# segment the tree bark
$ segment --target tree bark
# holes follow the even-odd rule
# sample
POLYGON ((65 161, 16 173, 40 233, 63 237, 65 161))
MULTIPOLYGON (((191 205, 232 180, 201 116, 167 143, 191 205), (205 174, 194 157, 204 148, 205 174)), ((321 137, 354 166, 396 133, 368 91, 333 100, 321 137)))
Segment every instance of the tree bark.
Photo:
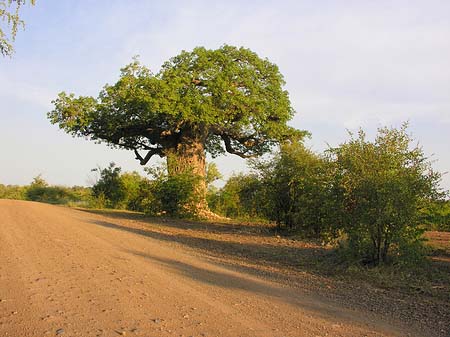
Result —
POLYGON ((166 150, 167 166, 169 176, 186 173, 194 175, 197 179, 194 186, 194 193, 195 197, 193 202, 183 205, 188 211, 188 212, 200 217, 210 217, 211 212, 209 210, 206 199, 206 194, 207 190, 206 183, 206 161, 205 144, 207 133, 197 128, 190 128, 182 130, 178 140, 174 146, 166 150))

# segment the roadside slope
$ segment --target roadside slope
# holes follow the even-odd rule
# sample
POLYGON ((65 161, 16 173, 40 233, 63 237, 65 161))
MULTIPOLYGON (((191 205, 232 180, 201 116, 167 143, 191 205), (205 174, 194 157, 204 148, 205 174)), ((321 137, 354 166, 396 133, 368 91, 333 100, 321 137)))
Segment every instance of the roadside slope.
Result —
POLYGON ((283 286, 240 272, 228 269, 185 251, 174 245, 127 231, 119 230, 113 219, 98 215, 50 205, 22 201, 0 200, 0 335, 19 336, 38 336, 62 334, 73 336, 112 336, 117 335, 170 336, 393 336, 418 335, 417 332, 387 324, 373 314, 345 309, 294 288, 283 286))

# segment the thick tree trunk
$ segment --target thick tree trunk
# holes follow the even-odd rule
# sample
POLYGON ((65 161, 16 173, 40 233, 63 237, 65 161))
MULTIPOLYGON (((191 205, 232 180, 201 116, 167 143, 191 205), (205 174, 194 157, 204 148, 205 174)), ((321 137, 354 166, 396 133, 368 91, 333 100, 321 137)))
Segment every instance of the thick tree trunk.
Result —
POLYGON ((185 173, 194 175, 198 179, 195 179, 194 191, 195 199, 184 206, 188 212, 200 217, 211 217, 212 212, 210 212, 207 204, 206 197, 207 188, 205 179, 206 175, 206 163, 205 144, 206 136, 205 132, 193 129, 183 130, 179 140, 173 148, 167 149, 166 153, 167 161, 167 166, 169 175, 185 174, 185 173))

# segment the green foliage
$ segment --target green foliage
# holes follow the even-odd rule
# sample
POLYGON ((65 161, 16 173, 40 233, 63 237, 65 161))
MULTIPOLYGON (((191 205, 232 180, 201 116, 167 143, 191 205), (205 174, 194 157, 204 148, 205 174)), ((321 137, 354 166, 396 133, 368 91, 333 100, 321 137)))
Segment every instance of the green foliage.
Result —
POLYGON ((218 191, 211 190, 208 196, 208 203, 210 208, 215 212, 223 215, 227 217, 236 217, 234 218, 250 217, 254 218, 260 216, 262 211, 262 205, 261 203, 264 192, 262 188, 261 183, 257 176, 253 174, 243 174, 241 173, 230 177, 223 188, 218 191))
POLYGON ((148 193, 149 207, 146 212, 156 215, 182 216, 181 217, 194 215, 196 206, 200 201, 197 193, 195 193, 195 189, 198 184, 200 177, 189 171, 185 171, 174 175, 169 175, 163 167, 153 170, 147 170, 153 175, 153 179, 150 181, 148 193))
POLYGON ((25 200, 25 197, 26 189, 24 186, 10 185, 6 185, 0 184, 0 199, 10 199, 21 200, 25 200))
POLYGON ((195 139, 199 136, 206 136, 204 143, 207 151, 214 155, 227 151, 232 153, 245 155, 260 154, 269 151, 271 145, 288 137, 301 137, 304 133, 289 127, 286 123, 293 115, 287 92, 283 90, 284 80, 276 65, 258 57, 255 53, 249 50, 226 45, 216 50, 209 50, 199 47, 190 52, 184 52, 165 63, 159 73, 154 74, 136 60, 122 69, 119 81, 113 85, 106 85, 97 98, 87 97, 76 97, 72 94, 61 93, 54 102, 55 108, 48 115, 50 120, 72 135, 103 141, 112 146, 138 150, 148 150, 162 156, 167 155, 167 149, 176 148, 181 140, 195 139))
MULTIPOLYGON (((108 167, 104 169, 98 168, 92 170, 100 173, 100 179, 96 182, 92 188, 92 192, 93 196, 99 200, 103 200, 105 207, 112 208, 122 208, 126 200, 126 188, 120 174, 122 168, 116 167, 115 163, 111 162, 108 167)), ((130 189, 132 188, 130 185, 130 189)))
POLYGON ((93 186, 92 190, 94 198, 91 203, 91 207, 100 208, 106 207, 111 208, 119 208, 143 212, 154 215, 187 216, 198 201, 197 195, 195 192, 195 187, 198 182, 199 177, 187 171, 174 175, 167 175, 167 169, 163 166, 152 168, 145 170, 151 175, 151 179, 140 176, 137 172, 131 172, 121 173, 121 168, 112 163, 105 169, 97 169, 100 173, 100 178, 97 183, 93 186))
POLYGON ((421 148, 411 146, 412 140, 406 132, 407 125, 399 129, 380 128, 374 142, 367 141, 364 132, 360 131, 357 137, 352 136, 349 141, 328 152, 334 170, 333 177, 335 196, 341 205, 339 216, 342 227, 348 237, 348 246, 355 258, 365 263, 377 265, 389 261, 389 256, 402 254, 412 246, 418 246, 423 231, 420 227, 419 209, 425 201, 439 197, 438 186, 440 175, 432 170, 421 148))
POLYGON ((143 200, 145 197, 145 190, 147 186, 147 179, 141 176, 136 172, 124 172, 120 177, 121 182, 122 182, 121 186, 123 187, 125 197, 123 203, 128 210, 139 211, 145 211, 142 204, 143 200))
POLYGON ((41 175, 38 175, 28 187, 24 187, 24 199, 26 200, 56 204, 86 204, 90 195, 90 190, 86 188, 76 186, 71 188, 59 186, 49 186, 47 182, 43 179, 41 175))
POLYGON ((420 210, 421 216, 421 222, 425 225, 427 229, 431 230, 446 231, 450 231, 450 200, 438 200, 436 201, 432 201, 424 205, 424 207, 420 210))
POLYGON ((352 135, 349 141, 327 151, 322 157, 307 149, 300 142, 287 142, 280 147, 280 151, 267 161, 253 161, 252 166, 257 174, 232 176, 223 188, 209 193, 208 200, 213 210, 230 217, 257 216, 276 221, 278 225, 303 236, 319 238, 325 242, 340 242, 340 256, 346 260, 373 266, 390 262, 398 264, 418 264, 424 252, 421 236, 424 230, 423 224, 437 224, 442 228, 448 225, 449 202, 441 199, 446 195, 439 190, 440 174, 433 171, 421 148, 413 145, 405 124, 401 129, 380 128, 374 142, 367 141, 364 132, 360 131, 356 137, 352 135))
MULTIPOLYGON (((4 56, 10 56, 14 51, 12 43, 14 42, 17 32, 20 27, 24 28, 25 25, 23 20, 20 19, 19 14, 19 10, 22 5, 27 1, 24 0, 0 0, 0 23, 7 25, 5 29, 0 26, 0 53, 4 56)), ((33 6, 35 4, 35 0, 30 0, 30 2, 33 6)))
POLYGON ((266 162, 254 162, 254 166, 262 177, 267 202, 265 212, 266 217, 277 222, 280 226, 284 225, 300 234, 310 237, 321 237, 328 241, 336 235, 336 228, 333 223, 336 217, 331 215, 336 211, 336 204, 332 195, 332 188, 328 163, 322 158, 306 148, 301 143, 295 142, 282 145, 278 154, 272 159, 266 162))
POLYGON ((218 169, 216 164, 212 162, 213 163, 209 163, 206 168, 206 182, 207 186, 208 186, 217 180, 222 179, 223 176, 222 175, 218 169))
POLYGON ((35 186, 31 186, 26 193, 26 200, 42 202, 54 204, 67 204, 73 197, 71 193, 64 188, 59 186, 55 186, 51 187, 47 186, 43 187, 35 186))
POLYGON ((288 139, 299 139, 306 134, 287 125, 294 113, 287 92, 283 89, 284 81, 277 66, 247 49, 224 45, 220 49, 212 50, 199 47, 190 52, 185 51, 166 62, 158 73, 154 74, 136 59, 121 70, 120 79, 113 85, 106 85, 97 98, 79 96, 62 92, 54 102, 54 109, 47 114, 51 122, 72 135, 104 142, 111 146, 132 150, 143 166, 155 155, 168 158, 169 175, 175 175, 190 170, 201 177, 195 190, 199 198, 205 199, 205 156, 208 151, 213 157, 228 152, 245 158, 269 152, 272 146, 288 139), (147 155, 143 156, 138 151, 145 151, 147 155))

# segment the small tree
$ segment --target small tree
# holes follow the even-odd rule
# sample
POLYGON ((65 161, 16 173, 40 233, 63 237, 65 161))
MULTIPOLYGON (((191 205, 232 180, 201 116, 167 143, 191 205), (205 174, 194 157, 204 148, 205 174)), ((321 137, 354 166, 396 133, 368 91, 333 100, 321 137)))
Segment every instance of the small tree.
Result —
POLYGON ((105 201, 107 207, 113 208, 117 208, 122 206, 126 199, 126 192, 125 187, 120 175, 121 171, 121 167, 116 167, 115 163, 111 162, 108 167, 104 169, 98 168, 91 170, 94 171, 98 171, 100 174, 100 179, 96 182, 92 188, 92 192, 94 197, 105 201))
POLYGON ((42 202, 54 204, 67 204, 68 202, 76 200, 76 197, 71 189, 66 187, 58 186, 51 186, 43 179, 41 175, 39 175, 34 178, 32 183, 26 188, 25 197, 26 200, 42 202))
POLYGON ((365 133, 361 130, 355 138, 352 134, 350 140, 336 148, 329 150, 328 154, 334 165, 334 179, 336 198, 341 201, 341 212, 340 216, 344 229, 348 236, 348 242, 352 253, 366 263, 377 265, 388 261, 390 252, 395 248, 399 254, 411 245, 418 243, 422 232, 420 225, 420 207, 425 200, 436 198, 440 195, 438 184, 440 180, 440 175, 432 170, 430 163, 424 155, 423 150, 417 146, 412 146, 412 139, 407 133, 407 124, 398 129, 380 128, 374 142, 367 141, 365 133))
POLYGON ((329 174, 328 163, 320 156, 305 148, 302 143, 292 142, 281 145, 279 152, 271 160, 264 162, 253 162, 254 166, 262 177, 262 182, 268 203, 265 206, 265 213, 268 218, 277 222, 279 226, 286 226, 306 236, 321 237, 326 238, 334 232, 330 215, 335 213, 335 204, 331 195, 331 180, 329 174))
POLYGON ((212 162, 213 163, 209 163, 206 168, 206 174, 205 181, 206 179, 206 184, 209 188, 214 181, 221 179, 223 177, 218 168, 216 164, 212 162))
POLYGON ((126 172, 120 175, 121 184, 123 187, 125 196, 123 202, 123 206, 130 210, 139 211, 143 211, 141 203, 142 196, 141 194, 143 187, 147 185, 145 180, 148 180, 141 176, 137 172, 133 171, 134 172, 126 172))

